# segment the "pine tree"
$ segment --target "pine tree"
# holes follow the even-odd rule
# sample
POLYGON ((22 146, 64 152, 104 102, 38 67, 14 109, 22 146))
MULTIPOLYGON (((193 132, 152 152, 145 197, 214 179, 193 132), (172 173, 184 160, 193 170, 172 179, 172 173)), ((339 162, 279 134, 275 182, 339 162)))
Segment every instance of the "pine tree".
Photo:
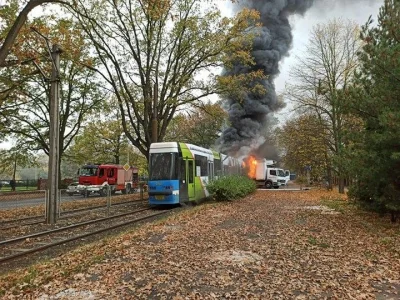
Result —
POLYGON ((357 133, 352 150, 353 162, 353 173, 357 179, 349 194, 354 198, 379 209, 384 212, 391 212, 392 221, 396 221, 400 211, 400 0, 386 0, 380 10, 376 27, 371 26, 372 22, 371 17, 363 28, 361 37, 365 44, 359 56, 361 63, 354 90, 354 112, 364 121, 364 127, 362 131, 357 133))

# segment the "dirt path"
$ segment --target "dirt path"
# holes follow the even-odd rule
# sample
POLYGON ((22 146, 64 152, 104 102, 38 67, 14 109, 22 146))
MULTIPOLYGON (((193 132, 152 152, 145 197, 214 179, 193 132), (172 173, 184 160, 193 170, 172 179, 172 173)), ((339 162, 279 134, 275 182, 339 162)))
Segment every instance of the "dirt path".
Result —
POLYGON ((141 229, 79 249, 54 260, 40 264, 28 270, 20 270, 0 279, 3 298, 68 299, 240 299, 246 298, 263 299, 400 299, 400 226, 390 224, 388 220, 350 209, 344 202, 332 202, 327 198, 338 198, 336 194, 318 191, 287 192, 259 191, 255 194, 237 202, 204 205, 157 223, 145 225, 141 229), (327 203, 336 210, 321 205, 327 203), (326 199, 322 204, 319 200, 321 196, 326 199))

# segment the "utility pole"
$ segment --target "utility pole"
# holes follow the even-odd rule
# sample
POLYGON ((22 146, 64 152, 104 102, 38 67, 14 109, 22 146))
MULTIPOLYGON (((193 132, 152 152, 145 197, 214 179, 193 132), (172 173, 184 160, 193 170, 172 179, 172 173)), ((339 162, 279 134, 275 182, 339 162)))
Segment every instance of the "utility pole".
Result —
POLYGON ((33 31, 45 40, 48 53, 49 53, 52 65, 52 71, 50 79, 46 76, 38 64, 37 65, 33 59, 33 62, 46 81, 50 81, 50 97, 49 101, 50 115, 49 137, 50 141, 49 150, 49 161, 48 166, 49 170, 48 175, 48 194, 46 200, 46 223, 52 225, 56 224, 57 212, 57 207, 59 196, 58 186, 59 162, 59 107, 60 85, 60 55, 62 51, 59 45, 55 44, 50 48, 49 39, 32 26, 31 29, 33 31))
POLYGON ((48 198, 46 202, 46 223, 53 225, 56 223, 57 213, 57 207, 59 196, 58 189, 59 175, 59 105, 60 83, 60 76, 59 72, 60 68, 60 59, 61 49, 58 44, 53 44, 51 53, 52 63, 52 70, 50 82, 51 83, 50 94, 50 138, 49 161, 49 175, 48 179, 49 187, 49 191, 48 198))
POLYGON ((158 114, 158 66, 155 75, 154 93, 153 104, 153 109, 152 128, 152 143, 156 143, 158 140, 158 118, 157 120, 158 114))

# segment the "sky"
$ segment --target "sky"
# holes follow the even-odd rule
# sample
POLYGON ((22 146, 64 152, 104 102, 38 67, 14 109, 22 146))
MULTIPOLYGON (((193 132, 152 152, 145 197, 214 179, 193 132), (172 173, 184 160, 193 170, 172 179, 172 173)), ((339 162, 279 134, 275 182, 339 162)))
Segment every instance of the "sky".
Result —
MULTIPOLYGON (((293 30, 293 45, 290 52, 290 56, 281 61, 280 68, 280 74, 275 81, 276 90, 278 94, 282 93, 285 88, 285 83, 290 80, 289 73, 292 67, 296 62, 296 57, 301 57, 309 38, 309 33, 316 24, 321 23, 326 23, 329 19, 340 18, 345 20, 349 19, 363 26, 371 15, 376 26, 377 16, 378 12, 384 1, 382 0, 315 0, 315 4, 308 10, 304 16, 293 16, 290 20, 293 30)), ((288 118, 293 107, 290 103, 286 101, 287 107, 278 113, 276 115, 281 123, 288 118)))

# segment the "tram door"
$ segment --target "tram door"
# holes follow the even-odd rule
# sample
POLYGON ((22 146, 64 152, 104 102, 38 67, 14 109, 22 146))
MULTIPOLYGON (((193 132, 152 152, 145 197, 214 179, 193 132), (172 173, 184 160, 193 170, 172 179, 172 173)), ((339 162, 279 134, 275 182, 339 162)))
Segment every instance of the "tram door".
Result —
POLYGON ((180 157, 179 162, 179 201, 181 202, 185 202, 189 201, 188 190, 187 170, 187 165, 186 167, 187 161, 180 157))
POLYGON ((194 173, 195 169, 194 165, 194 161, 193 159, 190 159, 186 160, 187 179, 188 185, 188 192, 189 200, 191 200, 195 198, 195 192, 194 173))
POLYGON ((194 160, 192 159, 180 159, 179 165, 180 165, 180 175, 179 181, 180 187, 179 185, 180 193, 180 202, 185 202, 194 199, 195 195, 194 176, 194 160))

